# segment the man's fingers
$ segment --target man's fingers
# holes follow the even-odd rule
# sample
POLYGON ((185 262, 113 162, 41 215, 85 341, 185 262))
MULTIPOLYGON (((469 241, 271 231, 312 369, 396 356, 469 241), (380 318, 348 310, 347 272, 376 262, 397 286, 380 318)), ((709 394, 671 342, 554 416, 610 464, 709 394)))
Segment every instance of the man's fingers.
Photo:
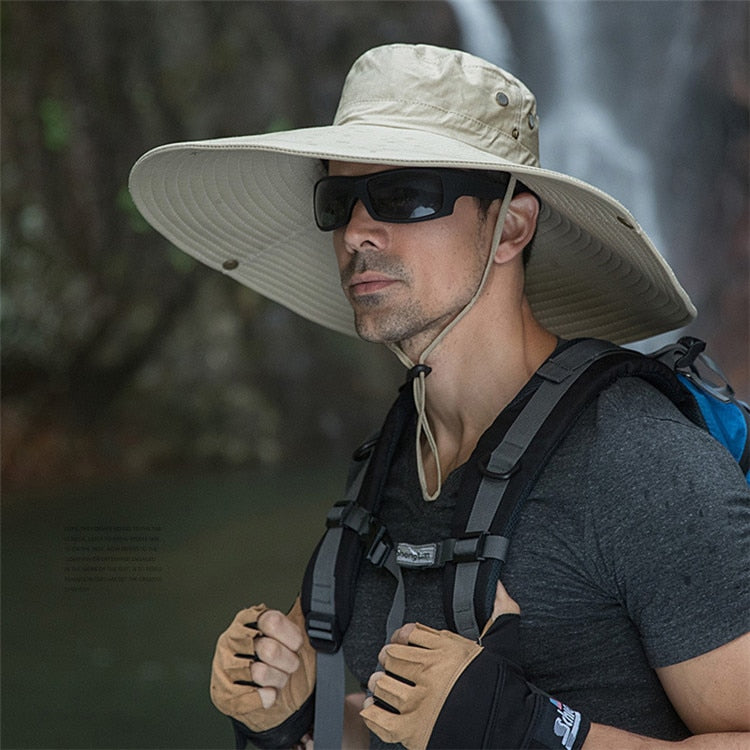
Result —
POLYGON ((290 674, 296 671, 300 665, 300 660, 296 653, 288 648, 278 641, 269 637, 260 637, 255 642, 255 657, 264 664, 269 665, 283 672, 290 674))
POLYGON ((267 687, 258 687, 257 691, 264 709, 270 708, 276 701, 277 696, 277 692, 275 689, 267 687))
POLYGON ((408 645, 410 636, 416 626, 415 623, 407 623, 395 631, 394 632, 391 638, 391 643, 400 643, 404 645, 408 645))
POLYGON ((259 686, 280 689, 284 687, 289 679, 289 673, 276 668, 263 662, 258 661, 251 664, 249 671, 251 680, 259 686))
POLYGON ((404 680, 397 675, 386 672, 377 672, 372 675, 368 682, 368 688, 372 691, 374 704, 378 707, 393 713, 399 713, 399 708, 407 703, 410 698, 410 688, 414 688, 414 683, 404 680))
POLYGON ((501 581, 498 580, 491 619, 493 620, 503 614, 520 614, 521 611, 519 605, 511 598, 501 581))
POLYGON ((373 693, 378 681, 386 674, 382 671, 377 671, 372 674, 368 680, 367 687, 370 693, 373 693))
POLYGON ((302 647, 304 640, 300 628, 281 612, 276 610, 267 610, 258 618, 257 626, 261 633, 276 640, 293 652, 297 652, 302 647))
POLYGON ((263 708, 269 708, 276 702, 278 691, 288 683, 289 675, 260 662, 254 662, 249 667, 227 670, 227 675, 235 685, 253 687, 257 692, 263 708))

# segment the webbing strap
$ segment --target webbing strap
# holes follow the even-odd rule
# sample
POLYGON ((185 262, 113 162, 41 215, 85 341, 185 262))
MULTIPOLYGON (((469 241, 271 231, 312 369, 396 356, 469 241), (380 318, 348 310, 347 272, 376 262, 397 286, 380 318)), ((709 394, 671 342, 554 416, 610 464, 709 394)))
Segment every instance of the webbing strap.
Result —
POLYGON ((343 527, 329 528, 320 545, 312 579, 311 608, 306 624, 309 637, 324 641, 334 641, 335 605, 335 565, 343 527))
POLYGON ((314 742, 316 750, 340 750, 342 746, 343 728, 343 711, 345 696, 345 668, 343 648, 339 648, 335 653, 316 652, 316 695, 314 729, 314 742))
MULTIPOLYGON (((337 750, 342 747, 343 727, 343 711, 345 695, 345 670, 344 649, 340 646, 330 654, 318 649, 316 657, 316 693, 314 742, 316 747, 325 750, 337 750)), ((320 546, 312 578, 311 611, 307 623, 308 635, 323 640, 331 638, 331 628, 335 627, 335 564, 340 542, 344 529, 344 525, 329 528, 320 546)), ((386 643, 390 638, 393 632, 403 624, 405 609, 405 588, 400 568, 396 562, 396 552, 391 548, 380 565, 390 572, 396 580, 396 589, 386 624, 386 643)), ((365 472, 363 468, 354 483, 357 493, 365 472)), ((351 487, 346 497, 352 495, 351 487)))
MULTIPOLYGON (((316 660, 316 696, 314 725, 316 746, 325 750, 338 750, 341 746, 343 734, 343 719, 345 688, 345 674, 343 648, 339 648, 330 653, 317 649, 316 660)), ((311 597, 311 609, 307 619, 307 630, 309 637, 321 640, 332 640, 335 635, 335 570, 339 547, 345 527, 339 526, 328 529, 320 545, 313 571, 311 597)), ((363 461, 361 467, 345 493, 345 501, 353 501, 359 493, 369 461, 363 461)))
POLYGON ((510 478, 517 469, 522 456, 554 407, 576 381, 574 376, 585 370, 594 359, 608 351, 613 351, 614 347, 606 342, 592 339, 579 342, 564 350, 555 357, 551 358, 538 370, 538 374, 544 379, 509 429, 503 439, 492 452, 466 527, 467 533, 476 533, 489 528, 501 503, 510 478))
MULTIPOLYGON (((518 468, 522 457, 552 410, 591 362, 607 352, 618 350, 613 345, 602 341, 592 339, 578 342, 549 359, 538 371, 543 381, 516 418, 502 440, 491 453, 466 526, 466 534, 475 534, 489 529, 502 502, 512 476, 518 468)), ((474 605, 474 593, 479 571, 479 562, 457 563, 452 600, 454 621, 459 633, 474 640, 478 639, 481 629, 476 620, 474 605)), ((511 531, 505 528, 504 537, 509 537, 511 531)))
POLYGON ((453 611, 454 621, 459 633, 472 640, 478 640, 480 632, 474 610, 474 589, 479 569, 479 561, 457 564, 455 573, 453 599, 453 611))
POLYGON ((405 608, 405 590, 402 572, 400 567, 397 563, 395 550, 392 549, 383 565, 396 579, 397 585, 387 620, 386 625, 385 643, 388 643, 395 630, 402 626, 404 622, 405 608))

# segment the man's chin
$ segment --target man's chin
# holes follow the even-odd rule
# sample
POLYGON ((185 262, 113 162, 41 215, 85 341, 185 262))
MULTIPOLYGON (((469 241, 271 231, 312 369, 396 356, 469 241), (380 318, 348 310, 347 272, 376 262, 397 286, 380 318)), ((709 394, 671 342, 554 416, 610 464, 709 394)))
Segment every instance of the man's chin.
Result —
POLYGON ((355 318, 355 329, 359 337, 363 340, 372 343, 387 345, 392 344, 399 344, 402 338, 399 332, 394 331, 390 327, 377 324, 372 321, 364 319, 361 315, 355 318))

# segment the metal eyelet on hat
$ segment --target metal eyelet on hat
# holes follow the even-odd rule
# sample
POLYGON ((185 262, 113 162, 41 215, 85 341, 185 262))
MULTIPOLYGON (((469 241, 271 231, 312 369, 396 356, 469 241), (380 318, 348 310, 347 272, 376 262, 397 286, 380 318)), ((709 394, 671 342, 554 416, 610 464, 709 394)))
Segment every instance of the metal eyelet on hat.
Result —
POLYGON ((514 139, 518 139, 519 138, 520 132, 518 128, 514 127, 511 133, 511 134, 514 139))
POLYGON ((222 268, 227 271, 234 270, 239 266, 239 262, 235 259, 227 259, 222 264, 222 268))
POLYGON ((534 113, 529 113, 528 118, 528 124, 530 129, 532 130, 536 127, 537 119, 534 113))
POLYGON ((503 92, 501 91, 496 93, 495 98, 496 102, 501 106, 504 107, 508 106, 509 102, 509 97, 503 92))

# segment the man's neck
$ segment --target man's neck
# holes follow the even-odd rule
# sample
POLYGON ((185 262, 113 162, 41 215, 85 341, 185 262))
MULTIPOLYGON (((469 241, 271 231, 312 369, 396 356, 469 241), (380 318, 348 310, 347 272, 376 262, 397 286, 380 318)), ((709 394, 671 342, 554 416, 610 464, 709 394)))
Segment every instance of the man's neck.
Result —
MULTIPOLYGON (((426 362, 433 369, 426 380, 427 415, 437 443, 443 477, 467 460, 480 437, 500 413, 515 397, 555 348, 557 341, 555 336, 540 326, 525 303, 513 322, 481 318, 474 324, 468 318, 444 340, 426 362)), ((436 476, 434 460, 429 450, 423 449, 428 478, 436 476)))

